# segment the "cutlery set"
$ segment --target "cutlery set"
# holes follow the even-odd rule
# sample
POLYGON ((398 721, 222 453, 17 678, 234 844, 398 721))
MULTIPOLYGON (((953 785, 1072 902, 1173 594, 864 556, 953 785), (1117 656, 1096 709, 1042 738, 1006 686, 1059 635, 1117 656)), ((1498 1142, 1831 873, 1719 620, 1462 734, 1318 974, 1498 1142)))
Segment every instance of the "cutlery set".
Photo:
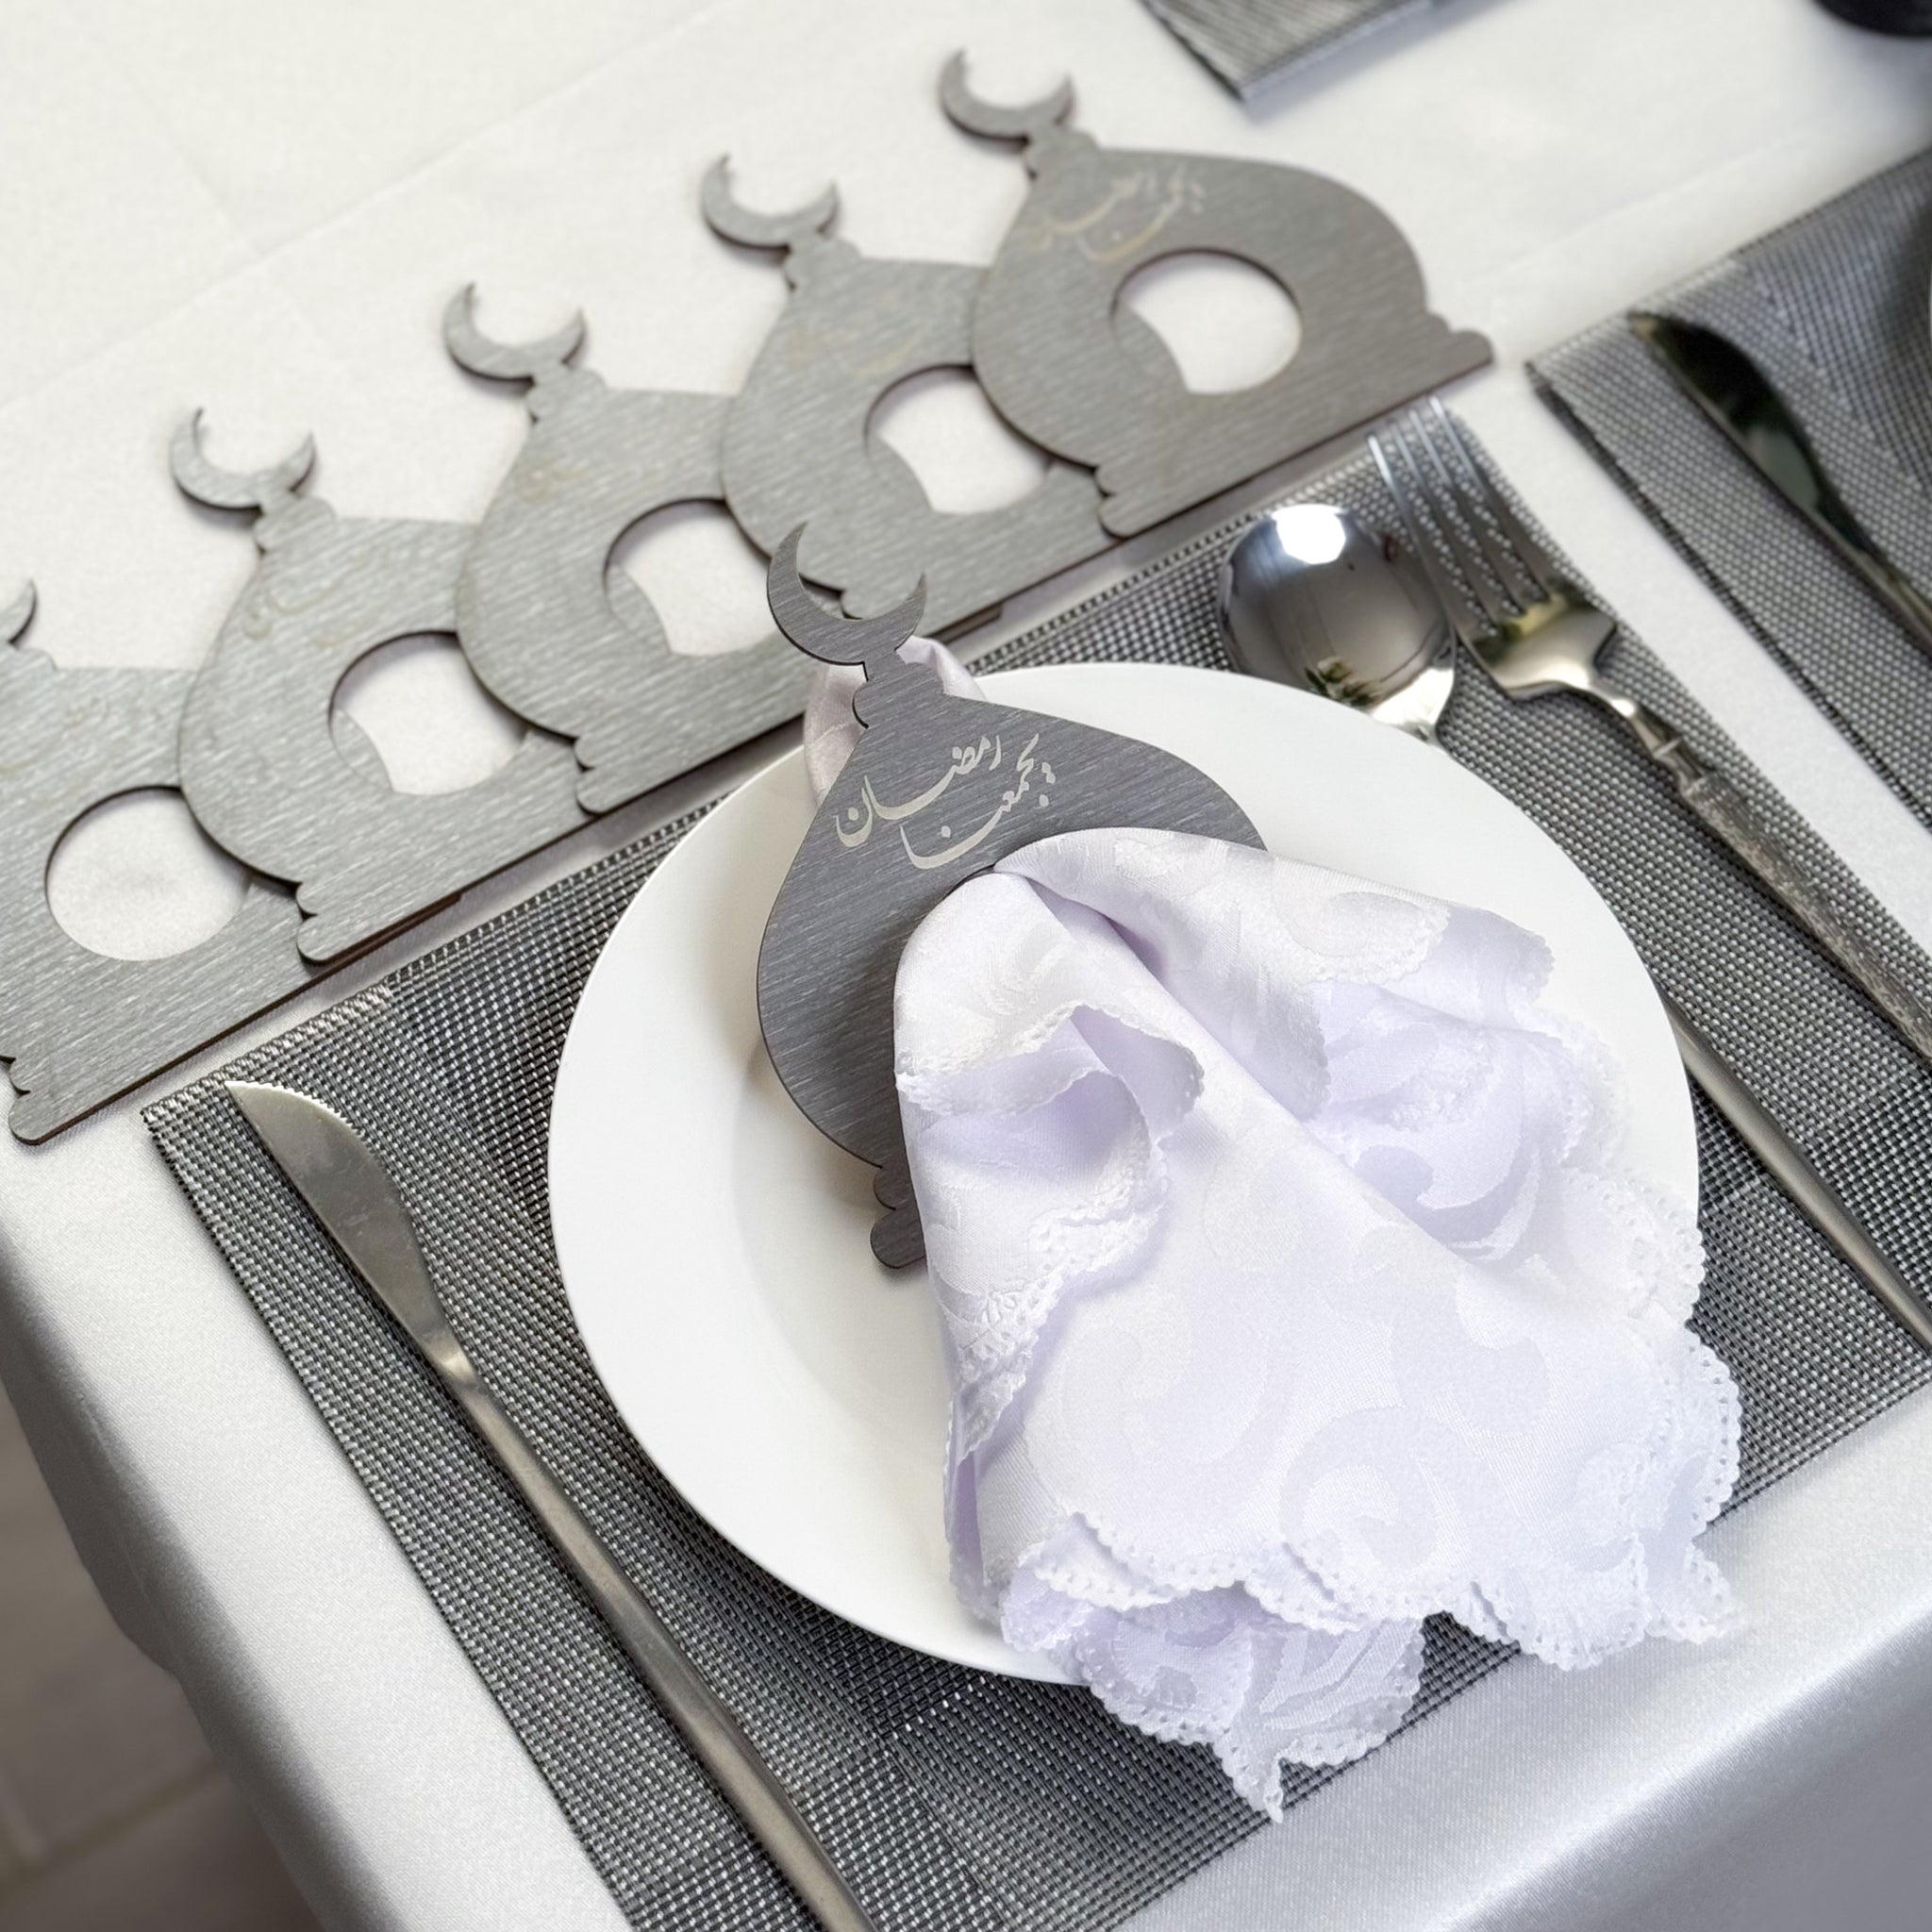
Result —
POLYGON ((1566 691, 1588 697, 1619 719, 1674 782, 1680 798, 1865 991, 1921 1056, 1932 1060, 1932 1013, 1848 924, 1829 895, 1732 782, 1695 756, 1677 730, 1616 685, 1597 663, 1617 625, 1559 571, 1471 456, 1440 403, 1428 416, 1411 420, 1422 432, 1412 441, 1396 427, 1386 434, 1397 462, 1391 466, 1380 437, 1371 447, 1452 624, 1468 653, 1509 697, 1525 701, 1566 691))
MULTIPOLYGON (((1615 629, 1532 536, 1468 448, 1441 403, 1372 435, 1368 445, 1407 528, 1408 545, 1397 548, 1374 537, 1345 510, 1298 505, 1263 518, 1233 550, 1223 571, 1220 608, 1236 668, 1337 698, 1433 743, 1453 691, 1458 642, 1511 697, 1528 698, 1569 690, 1609 707, 1679 783, 1713 781, 1737 803, 1718 823, 1698 811, 1887 1013, 1902 1008, 1901 1031, 1920 1053, 1928 1053, 1923 1008, 1867 949, 1840 942, 1850 936, 1801 866, 1730 785, 1695 758, 1674 730, 1605 679, 1594 659, 1615 629), (1824 905, 1824 933, 1807 912, 1824 905)), ((1658 989, 1684 1064, 1714 1106, 1790 1196, 1922 1348, 1932 1349, 1932 1313, 1885 1257, 1862 1224, 1679 1006, 1658 989)))

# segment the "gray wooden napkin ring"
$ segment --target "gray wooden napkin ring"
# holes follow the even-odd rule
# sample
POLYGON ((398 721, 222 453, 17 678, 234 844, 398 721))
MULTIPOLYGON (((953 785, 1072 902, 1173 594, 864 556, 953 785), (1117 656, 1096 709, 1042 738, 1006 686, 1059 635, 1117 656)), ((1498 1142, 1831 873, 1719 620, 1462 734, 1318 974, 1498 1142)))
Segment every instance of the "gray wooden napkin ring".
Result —
POLYGON ((874 615, 899 602, 923 573, 928 588, 924 621, 930 634, 943 634, 996 608, 1002 600, 1109 547, 1091 473, 1055 461, 1038 486, 1017 501, 977 513, 936 510, 912 469, 870 429, 876 406, 902 380, 930 370, 972 367, 972 314, 985 273, 976 267, 939 262, 871 259, 827 233, 839 208, 833 188, 791 214, 766 214, 743 208, 731 193, 728 164, 721 158, 706 175, 701 205, 713 230, 741 245, 786 251, 785 272, 792 291, 727 416, 724 446, 724 487, 734 517, 769 556, 802 521, 808 526, 799 566, 808 579, 840 591, 848 615, 874 615))
POLYGON ((55 849, 71 826, 92 807, 132 791, 179 787, 177 736, 192 673, 110 668, 64 669, 19 642, 35 609, 30 585, 0 616, 0 1051, 18 1093, 8 1123, 18 1139, 35 1142, 299 988, 314 974, 294 947, 298 910, 288 893, 250 880, 239 909, 221 930, 180 954, 147 959, 108 958, 80 943, 59 925, 47 900, 46 882, 55 849))
POLYGON ((1025 107, 997 107, 973 95, 958 55, 945 67, 940 92, 947 115, 970 133, 1022 142, 1032 187, 985 277, 973 320, 973 360, 985 391, 1019 432, 1060 457, 1097 468, 1106 527, 1123 537, 1141 530, 1487 363, 1491 347, 1479 334, 1454 331, 1428 310, 1419 262, 1398 227, 1373 203, 1339 183, 1301 169, 1254 160, 1107 149, 1063 124, 1074 101, 1069 84, 1025 107), (1297 353, 1265 382, 1228 394, 1190 391, 1167 352, 1148 353, 1146 334, 1118 327, 1119 291, 1136 271, 1162 258, 1196 251, 1234 256, 1274 278, 1298 307, 1302 334, 1297 353))
POLYGON ((443 318, 446 345, 458 363, 483 377, 529 383, 530 433, 482 519, 456 588, 456 629, 479 678, 503 703, 535 724, 572 739, 582 772, 576 795, 586 812, 603 813, 796 715, 803 703, 804 675, 795 655, 775 635, 745 650, 701 656, 675 652, 657 610, 630 575, 611 563, 612 549, 629 527, 658 508, 687 501, 724 501, 720 452, 730 399, 692 392, 612 391, 596 374, 571 363, 585 337, 581 315, 540 341, 514 346, 491 341, 475 326, 472 289, 454 296, 443 318))
POLYGON ((762 941, 758 976, 760 1026, 775 1070, 801 1110, 829 1138, 880 1170, 874 1188, 885 1211, 871 1234, 876 1257, 894 1268, 919 1260, 924 1252, 904 1147, 893 1072, 892 995, 900 955, 912 931, 948 891, 1020 848, 1058 833, 1115 826, 1174 829, 1259 847, 1261 838, 1233 799, 1191 764, 1143 741, 1000 704, 948 695, 931 667, 906 663, 897 653, 922 621, 923 583, 894 610, 870 620, 844 619, 824 609, 804 587, 798 570, 801 530, 779 544, 767 578, 771 608, 782 632, 802 650, 827 662, 863 666, 867 677, 853 704, 862 728, 856 750, 817 810, 774 902, 762 941))
POLYGON ((473 535, 471 526, 418 521, 339 519, 325 504, 295 493, 314 459, 310 441, 278 465, 248 475, 221 470, 201 454, 196 417, 180 425, 170 451, 175 478, 186 493, 213 508, 258 510, 254 537, 262 558, 190 687, 180 721, 181 788, 197 821, 222 847, 263 874, 293 884, 305 918, 297 936, 302 957, 325 961, 351 952, 589 821, 575 802, 575 764, 562 742, 531 731, 501 769, 463 791, 433 795, 401 793, 345 756, 330 719, 336 689, 354 663, 386 642, 423 633, 455 633, 455 586, 473 535))

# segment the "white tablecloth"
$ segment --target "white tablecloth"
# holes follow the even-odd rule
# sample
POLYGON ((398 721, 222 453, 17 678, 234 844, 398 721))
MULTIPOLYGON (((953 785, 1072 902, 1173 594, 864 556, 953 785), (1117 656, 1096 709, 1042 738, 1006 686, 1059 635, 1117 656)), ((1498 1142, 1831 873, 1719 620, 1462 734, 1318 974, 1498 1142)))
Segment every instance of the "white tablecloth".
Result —
MULTIPOLYGON (((34 641, 64 663, 192 664, 252 563, 245 536, 180 501, 164 475, 165 437, 188 407, 206 406, 214 455, 248 466, 316 431, 322 492, 345 511, 474 518, 523 434, 522 409, 454 371, 435 329, 447 292, 476 279, 492 333, 533 333, 584 305, 597 369, 616 382, 729 391, 783 296, 782 276, 708 236, 693 208, 702 166, 730 148, 746 200, 783 206, 837 175, 849 236, 873 253, 986 259, 1024 186, 1015 158, 951 131, 932 96, 942 57, 965 44, 985 92, 1012 98, 1073 70, 1085 126, 1121 144, 1210 149, 1307 162, 1376 196, 1417 242, 1441 312, 1491 333, 1501 362, 1459 401, 1579 563, 1917 936, 1932 941, 1932 841, 1528 393, 1522 358, 1932 141, 1932 46, 1861 38, 1800 0, 1455 0, 1238 108, 1133 0, 401 0, 356 8, 287 0, 7 0, 1 10, 0 586, 32 573, 45 602, 34 641)), ((125 1622, 172 1668, 323 1915, 342 1926, 615 1928, 615 1906, 125 1103, 37 1151, 0 1139, 0 1366, 96 1574, 125 1622)), ((1808 1928, 1924 1924, 1922 1814, 1932 1790, 1932 1405, 1908 1403, 1718 1527, 1711 1542, 1752 1613, 1740 1638, 1705 1652, 1657 1644, 1590 1675, 1510 1667, 1145 1914, 1155 1926, 1808 1928)), ((545 856, 186 1071, 204 1068, 637 830, 641 807, 545 856)), ((1008 625, 1091 587, 1097 571, 1008 617, 1008 625)))

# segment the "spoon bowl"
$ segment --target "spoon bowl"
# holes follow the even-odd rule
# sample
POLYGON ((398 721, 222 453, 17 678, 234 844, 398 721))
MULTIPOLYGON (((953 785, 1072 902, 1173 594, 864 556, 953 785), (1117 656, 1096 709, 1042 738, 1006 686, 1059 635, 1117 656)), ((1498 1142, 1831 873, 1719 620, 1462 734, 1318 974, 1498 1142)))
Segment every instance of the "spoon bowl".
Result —
POLYGON ((1453 689, 1456 641, 1445 612, 1421 565, 1401 541, 1374 532, 1351 512, 1335 505, 1289 505, 1265 514, 1234 546, 1221 568, 1219 602, 1226 643, 1237 670, 1348 704, 1431 742, 1453 689))

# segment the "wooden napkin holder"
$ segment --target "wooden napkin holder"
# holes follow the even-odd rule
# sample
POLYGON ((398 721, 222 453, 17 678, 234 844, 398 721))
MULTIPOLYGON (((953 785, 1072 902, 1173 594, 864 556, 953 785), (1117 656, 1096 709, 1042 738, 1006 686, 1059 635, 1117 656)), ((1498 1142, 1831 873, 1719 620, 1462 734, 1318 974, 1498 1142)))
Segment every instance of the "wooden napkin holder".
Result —
POLYGON ((905 1151, 893 1070, 893 991, 901 952, 916 927, 947 892, 1023 847, 1061 833, 1118 826, 1182 831, 1259 847, 1260 835, 1229 795, 1191 763, 1143 741, 991 701, 948 695, 935 671, 898 655, 923 618, 924 582, 894 610, 871 620, 845 619, 824 608, 798 575, 799 529, 774 555, 767 581, 773 617, 794 645, 824 662, 863 666, 867 679, 853 700, 862 728, 856 750, 820 805, 774 904, 761 944, 758 980, 760 1024, 775 1071, 804 1113, 831 1139, 879 1170, 874 1189, 884 1210, 871 1236, 875 1256, 893 1268, 922 1259, 924 1245, 905 1151))

